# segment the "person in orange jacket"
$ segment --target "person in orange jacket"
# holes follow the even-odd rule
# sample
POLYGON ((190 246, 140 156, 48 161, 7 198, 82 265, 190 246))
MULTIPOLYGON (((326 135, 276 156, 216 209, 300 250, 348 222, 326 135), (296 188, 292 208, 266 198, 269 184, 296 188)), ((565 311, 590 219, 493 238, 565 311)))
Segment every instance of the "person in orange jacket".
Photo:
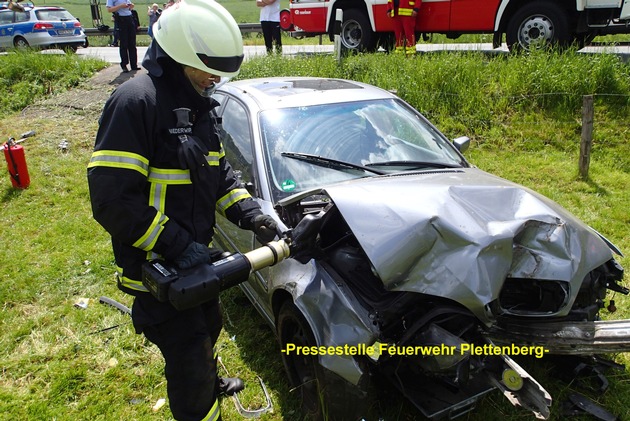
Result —
POLYGON ((394 32, 396 41, 395 46, 395 53, 403 53, 408 56, 414 54, 416 42, 415 35, 415 29, 416 21, 421 3, 421 0, 388 0, 387 15, 394 20, 394 32))

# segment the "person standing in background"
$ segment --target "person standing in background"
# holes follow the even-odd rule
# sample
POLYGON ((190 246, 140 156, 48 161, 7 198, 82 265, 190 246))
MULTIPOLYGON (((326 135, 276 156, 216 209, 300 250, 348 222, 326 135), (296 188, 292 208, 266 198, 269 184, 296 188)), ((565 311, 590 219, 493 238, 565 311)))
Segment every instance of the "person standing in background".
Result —
POLYGON ((147 15, 149 20, 148 25, 148 34, 152 39, 153 37, 153 29, 152 31, 153 24, 155 24, 160 16, 162 11, 159 7, 157 3, 153 3, 152 6, 149 6, 147 15))
POLYGON ((282 51, 282 47, 280 23, 280 0, 256 0, 256 5, 261 8, 260 15, 260 21, 263 35, 267 52, 269 54, 273 53, 273 45, 275 42, 276 51, 279 55, 282 51))
POLYGON ((118 25, 117 16, 114 12, 112 15, 113 29, 113 38, 112 42, 109 46, 118 47, 119 45, 118 41, 119 39, 119 29, 118 25))
POLYGON ((418 14, 421 3, 421 0, 388 0, 387 15, 393 19, 395 39, 395 53, 401 53, 410 56, 416 54, 415 45, 416 47, 415 31, 415 27, 418 14))
POLYGON ((106 6, 108 12, 117 14, 117 21, 119 29, 119 52, 121 60, 120 66, 123 72, 129 72, 128 64, 134 72, 139 69, 137 62, 136 36, 137 28, 135 20, 132 14, 134 4, 127 0, 107 0, 106 6))
POLYGON ((136 35, 138 31, 139 33, 140 27, 140 19, 137 11, 133 8, 131 8, 132 17, 133 19, 134 25, 136 29, 136 35))

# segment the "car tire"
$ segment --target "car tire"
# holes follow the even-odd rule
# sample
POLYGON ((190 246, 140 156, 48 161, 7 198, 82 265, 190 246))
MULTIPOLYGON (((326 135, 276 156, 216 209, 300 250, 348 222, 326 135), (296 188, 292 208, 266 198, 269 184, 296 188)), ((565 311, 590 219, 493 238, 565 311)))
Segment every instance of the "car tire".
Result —
POLYGON ((372 52, 376 50, 376 34, 372 31, 368 17, 365 13, 357 9, 344 10, 340 36, 342 45, 349 51, 372 52))
POLYGON ((518 10, 510 20, 507 27, 506 36, 506 42, 509 50, 513 52, 529 51, 533 49, 537 49, 546 48, 552 46, 563 48, 571 44, 573 39, 569 32, 567 12, 555 4, 547 2, 534 2, 525 6, 518 10))
POLYGON ((24 38, 20 36, 19 36, 14 39, 13 44, 16 49, 26 49, 30 47, 30 46, 27 40, 24 38))
MULTIPOLYGON (((344 421, 364 418, 369 414, 370 406, 377 400, 377 395, 370 381, 370 375, 366 374, 359 380, 359 384, 351 384, 336 373, 323 367, 319 363, 317 355, 299 355, 282 352, 282 360, 292 389, 298 391, 303 413, 303 419, 310 420, 344 421)), ((300 347, 314 347, 318 346, 311 328, 302 313, 291 300, 287 300, 281 305, 276 321, 278 339, 282 350, 286 350, 289 343, 300 347)))
MULTIPOLYGON (((323 418, 322 402, 323 398, 320 392, 320 382, 322 378, 322 372, 316 355, 298 355, 282 352, 283 363, 289 379, 291 387, 299 391, 303 412, 308 419, 319 420, 323 418)), ((307 347, 316 346, 315 338, 308 323, 297 307, 290 301, 285 301, 280 308, 277 320, 277 336, 282 350, 286 350, 289 343, 298 347, 307 347)))

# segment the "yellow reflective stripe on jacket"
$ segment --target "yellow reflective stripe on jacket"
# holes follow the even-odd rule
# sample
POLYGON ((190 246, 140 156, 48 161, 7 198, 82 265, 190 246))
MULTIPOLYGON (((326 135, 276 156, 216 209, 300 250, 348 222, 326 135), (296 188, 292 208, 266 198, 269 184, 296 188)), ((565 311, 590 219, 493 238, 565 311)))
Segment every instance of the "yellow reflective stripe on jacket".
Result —
POLYGON ((164 213, 165 209, 167 185, 160 183, 151 183, 150 186, 149 200, 149 204, 160 212, 164 213))
POLYGON ((207 156, 206 155, 206 160, 210 166, 219 166, 219 161, 222 157, 226 156, 225 155, 222 148, 219 152, 209 152, 207 156))
POLYGON ((403 8, 399 8, 398 11, 398 15, 401 16, 412 16, 414 11, 413 9, 403 8))
POLYGON ((141 281, 136 281, 129 278, 123 276, 123 269, 117 266, 117 278, 119 283, 123 286, 129 289, 142 292, 148 292, 148 289, 143 285, 141 281))
POLYGON ((208 413, 201 421, 214 421, 219 419, 220 417, 220 409, 219 405, 218 400, 215 399, 215 401, 213 405, 208 413))
POLYGON ((168 221, 168 217, 162 213, 158 212, 155 217, 151 224, 143 236, 136 241, 133 246, 141 249, 146 251, 150 251, 156 243, 158 238, 160 234, 164 228, 164 224, 168 221))
POLYGON ((141 155, 129 152, 110 150, 100 150, 93 153, 87 168, 100 167, 104 167, 128 169, 137 171, 146 177, 148 173, 149 163, 147 159, 141 155))
POLYGON ((246 189, 234 189, 224 196, 217 201, 217 210, 223 215, 227 209, 235 203, 239 201, 247 198, 251 198, 250 194, 248 193, 246 189))
POLYGON ((151 167, 149 167, 148 177, 148 181, 152 183, 173 184, 191 184, 190 171, 181 169, 166 169, 151 167))

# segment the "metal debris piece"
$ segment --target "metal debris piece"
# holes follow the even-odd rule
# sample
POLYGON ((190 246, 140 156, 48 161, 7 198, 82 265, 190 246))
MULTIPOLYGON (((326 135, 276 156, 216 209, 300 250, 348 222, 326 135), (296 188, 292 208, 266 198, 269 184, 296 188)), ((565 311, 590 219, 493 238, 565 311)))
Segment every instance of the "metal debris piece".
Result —
MULTIPOLYGON (((244 408, 238 397, 238 392, 233 395, 232 396, 236 409, 244 418, 258 418, 263 414, 269 412, 272 408, 272 404, 270 396, 262 379, 257 376, 261 386, 262 391, 265 397, 266 404, 267 405, 261 408, 252 410, 244 408)), ((223 363, 221 357, 219 357, 218 360, 220 364, 227 376, 229 376, 229 372, 223 363)))
POLYGON ((101 304, 105 304, 113 307, 125 314, 131 315, 131 309, 130 309, 126 306, 110 298, 104 296, 100 296, 99 301, 101 304))
POLYGON ((260 377, 258 377, 262 390, 265 396, 266 402, 266 406, 255 410, 245 409, 241 403, 238 397, 238 393, 235 393, 232 397, 234 401, 237 410, 243 417, 248 418, 258 418, 263 414, 271 410, 272 406, 271 399, 265 385, 260 377))
POLYGON ((90 300, 88 299, 90 298, 78 298, 76 302, 74 304, 75 307, 82 309, 87 309, 90 300))
POLYGON ((562 415, 565 416, 583 416, 581 415, 589 414, 595 417, 599 420, 606 421, 619 421, 619 418, 593 402, 593 401, 582 395, 577 393, 572 393, 569 397, 569 399, 563 403, 563 408, 562 415))
POLYGON ((69 148, 69 142, 65 139, 63 139, 59 144, 58 146, 61 151, 65 153, 66 152, 68 152, 69 148))
POLYGON ((166 400, 163 398, 159 398, 161 399, 158 399, 154 406, 152 408, 153 412, 157 412, 158 411, 166 404, 166 400))

